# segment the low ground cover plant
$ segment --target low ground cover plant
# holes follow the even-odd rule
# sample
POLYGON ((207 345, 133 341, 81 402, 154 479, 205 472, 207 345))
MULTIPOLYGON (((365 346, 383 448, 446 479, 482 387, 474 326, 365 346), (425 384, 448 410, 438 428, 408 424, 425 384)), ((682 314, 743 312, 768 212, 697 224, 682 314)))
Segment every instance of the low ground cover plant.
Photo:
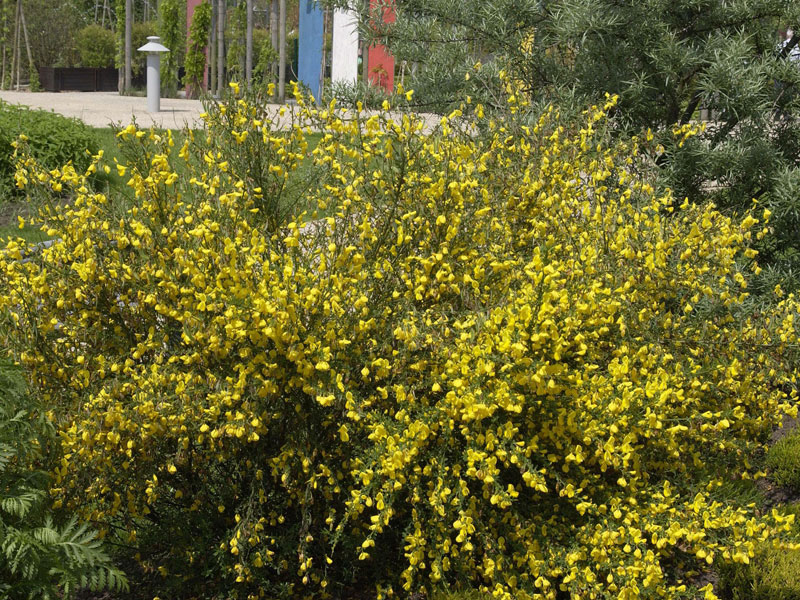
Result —
POLYGON ((800 492, 800 431, 794 429, 790 434, 776 442, 769 450, 766 457, 766 465, 770 472, 770 477, 777 485, 788 488, 795 492, 800 492))
POLYGON ((97 143, 91 129, 79 120, 65 117, 48 111, 30 109, 26 107, 0 102, 0 201, 7 201, 18 197, 18 192, 14 182, 14 166, 12 158, 14 151, 12 144, 21 134, 25 136, 31 153, 44 168, 49 169, 60 167, 71 161, 78 172, 84 172, 91 164, 91 155, 97 151, 97 143))
MULTIPOLYGON (((784 551, 777 550, 767 543, 756 548, 755 556, 749 564, 725 564, 720 572, 720 587, 724 597, 733 600, 796 600, 800 598, 800 580, 797 575, 800 571, 800 550, 784 551)), ((800 505, 794 504, 783 508, 785 513, 797 515, 800 509, 800 505)))
POLYGON ((207 131, 178 146, 170 135, 127 128, 119 133, 127 160, 114 167, 129 180, 127 195, 91 192, 83 174, 71 167, 46 171, 21 150, 17 181, 38 204, 40 222, 59 242, 23 261, 24 241, 9 242, 0 260, 2 340, 13 348, 60 432, 61 454, 52 466, 54 501, 98 523, 140 567, 136 585, 151 593, 235 597, 343 597, 368 588, 379 599, 438 588, 474 590, 506 599, 603 598, 716 597, 696 576, 722 562, 748 563, 763 543, 787 549, 797 540, 792 517, 738 502, 730 488, 760 475, 750 461, 785 414, 796 414, 797 303, 790 295, 757 315, 746 315, 746 269, 758 270, 750 243, 768 228, 769 210, 737 220, 656 192, 638 172, 644 138, 607 145, 603 130, 614 99, 588 110, 580 125, 567 127, 553 109, 532 122, 516 112, 501 120, 454 111, 429 133, 418 118, 313 108, 298 94, 298 106, 271 120, 258 100, 237 97, 207 109, 207 131), (310 151, 314 162, 302 178, 292 177, 310 151), (312 126, 323 136, 312 151, 306 141, 312 126), (58 201, 67 190, 75 201, 58 201))

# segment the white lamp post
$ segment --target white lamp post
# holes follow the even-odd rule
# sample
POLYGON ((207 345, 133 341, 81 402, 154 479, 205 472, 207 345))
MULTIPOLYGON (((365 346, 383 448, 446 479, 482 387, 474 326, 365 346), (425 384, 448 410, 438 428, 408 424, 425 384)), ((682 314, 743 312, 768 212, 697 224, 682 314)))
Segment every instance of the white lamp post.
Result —
POLYGON ((160 111, 160 54, 171 51, 161 44, 159 36, 147 36, 148 43, 138 49, 138 52, 147 52, 147 71, 146 75, 147 87, 147 102, 148 112, 152 113, 156 113, 160 111))

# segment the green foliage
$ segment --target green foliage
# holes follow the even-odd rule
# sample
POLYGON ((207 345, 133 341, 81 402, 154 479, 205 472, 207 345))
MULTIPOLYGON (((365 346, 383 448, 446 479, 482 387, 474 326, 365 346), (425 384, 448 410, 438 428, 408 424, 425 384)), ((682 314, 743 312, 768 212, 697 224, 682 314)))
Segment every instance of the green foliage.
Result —
POLYGON ((356 108, 359 102, 364 108, 373 109, 377 109, 381 107, 384 101, 389 101, 393 103, 394 98, 381 87, 363 81, 353 82, 336 81, 332 84, 326 94, 335 99, 343 106, 350 108, 356 108))
POLYGON ((39 79, 39 75, 38 71, 35 67, 35 65, 31 64, 29 70, 29 88, 31 92, 37 92, 41 91, 41 84, 39 79))
POLYGON ((158 24, 152 20, 145 22, 134 22, 132 25, 132 46, 134 55, 132 58, 132 76, 136 77, 144 73, 146 68, 146 56, 144 53, 136 52, 136 49, 148 43, 147 36, 158 35, 158 24))
POLYGON ((169 49, 170 53, 164 53, 161 57, 161 80, 162 94, 171 97, 175 97, 179 85, 178 74, 178 67, 181 63, 185 52, 186 44, 186 33, 185 29, 186 13, 186 0, 161 0, 159 7, 159 20, 158 29, 162 44, 169 49))
POLYGON ((91 161, 91 156, 96 150, 96 141, 91 129, 80 121, 42 110, 33 110, 20 106, 1 102, 0 107, 0 196, 7 198, 15 194, 13 158, 14 151, 12 144, 21 133, 28 137, 27 144, 35 156, 50 168, 54 168, 70 162, 80 171, 86 169, 91 161))
POLYGON ((499 72, 504 69, 519 83, 519 94, 539 106, 553 102, 567 112, 610 93, 621 97, 615 115, 618 131, 627 136, 651 128, 666 149, 658 158, 662 184, 695 202, 713 201, 730 213, 742 214, 755 199, 773 211, 772 233, 758 245, 762 263, 774 266, 755 282, 758 291, 771 290, 776 282, 795 289, 800 283, 800 173, 797 158, 800 153, 800 68, 778 49, 778 28, 800 24, 798 5, 790 0, 699 0, 620 2, 613 0, 501 0, 490 2, 451 0, 397 0, 397 23, 384 25, 372 10, 363 9, 362 21, 375 40, 387 43, 398 60, 417 65, 410 85, 422 106, 450 107, 465 93, 489 106, 498 106, 499 72), (672 124, 687 124, 703 107, 716 116, 704 133, 684 145, 670 138, 672 124), (472 68, 477 61, 486 63, 481 69, 472 68))
MULTIPOLYGON (((54 2, 50 0, 25 0, 24 5, 28 36, 33 62, 36 66, 69 67, 77 66, 79 59, 76 47, 77 35, 87 22, 86 14, 78 2, 54 2)), ((3 2, 3 13, 0 17, 3 21, 2 29, 9 55, 13 42, 15 2, 3 2)), ((24 47, 22 51, 24 57, 25 51, 24 47)))
POLYGON ((115 4, 116 26, 115 30, 117 41, 117 49, 115 61, 115 66, 119 69, 123 69, 125 64, 125 7, 126 5, 125 0, 115 0, 115 4))
POLYGON ((51 478, 40 467, 42 456, 52 450, 56 432, 34 399, 27 395, 19 375, 5 360, 0 365, 0 596, 9 600, 73 598, 78 590, 85 588, 96 591, 104 589, 121 590, 128 588, 123 574, 112 565, 94 531, 74 517, 60 523, 48 508, 49 500, 47 491, 51 478))
MULTIPOLYGON (((146 44, 148 35, 149 36, 158 34, 158 23, 154 21, 133 22, 131 34, 133 54, 131 61, 132 77, 137 77, 145 72, 146 64, 146 55, 135 50, 146 44)), ((121 69, 124 65, 124 0, 120 0, 123 10, 122 16, 123 20, 117 30, 117 50, 115 66, 121 69)))
POLYGON ((76 40, 76 44, 80 60, 80 65, 86 67, 106 67, 113 66, 116 47, 114 32, 95 24, 90 24, 79 31, 76 40))
POLYGON ((766 465, 769 469, 770 477, 776 484, 789 488, 796 491, 800 491, 800 430, 794 429, 789 435, 781 439, 769 449, 766 459, 766 465))
MULTIPOLYGON (((750 560, 749 564, 738 564, 724 563, 719 566, 720 588, 724 598, 732 600, 800 600, 800 549, 787 550, 773 547, 771 543, 765 542, 760 544, 754 556, 750 560)), ((782 508, 782 512, 794 515, 796 520, 800 511, 800 504, 782 508)))
POLYGON ((226 24, 226 73, 229 81, 244 81, 245 58, 246 48, 245 36, 246 32, 246 4, 240 1, 229 15, 226 24))
POLYGON ((254 83, 262 85, 277 81, 272 73, 272 67, 279 58, 279 54, 276 49, 272 46, 269 32, 262 29, 254 29, 253 36, 254 60, 253 75, 254 83))
POLYGON ((184 84, 188 86, 190 98, 198 96, 201 90, 207 63, 206 54, 211 24, 212 10, 210 3, 206 0, 194 9, 189 36, 189 43, 185 63, 185 69, 184 84))

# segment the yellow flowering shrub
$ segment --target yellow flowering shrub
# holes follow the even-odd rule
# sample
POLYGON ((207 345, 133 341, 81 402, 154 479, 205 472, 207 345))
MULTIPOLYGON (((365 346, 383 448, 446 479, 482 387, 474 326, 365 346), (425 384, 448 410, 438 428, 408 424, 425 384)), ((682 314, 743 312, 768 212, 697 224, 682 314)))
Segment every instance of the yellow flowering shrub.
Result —
POLYGON ((299 95, 297 106, 272 119, 258 104, 237 98, 209 109, 206 131, 177 149, 170 136, 128 128, 119 133, 129 162, 114 166, 128 176, 128 195, 97 194, 71 167, 47 172, 22 155, 17 180, 39 204, 42 226, 60 241, 33 254, 21 240, 9 242, 0 260, 4 342, 13 347, 60 431, 63 453, 55 471, 54 501, 81 511, 136 554, 151 589, 244 598, 346 596, 349 590, 373 589, 381 599, 439 586, 469 586, 505 599, 696 597, 693 575, 721 561, 748 562, 759 542, 794 544, 790 518, 731 501, 729 488, 759 475, 751 460, 785 413, 796 414, 797 304, 792 296, 760 314, 744 314, 746 269, 757 269, 747 245, 766 228, 767 212, 735 222, 709 207, 688 206, 656 193, 640 175, 639 140, 607 148, 603 134, 605 107, 593 107, 570 133, 552 110, 533 124, 516 114, 503 121, 453 112, 428 133, 414 115, 368 114, 308 106, 299 95), (307 143, 312 127, 321 137, 315 148, 307 143))

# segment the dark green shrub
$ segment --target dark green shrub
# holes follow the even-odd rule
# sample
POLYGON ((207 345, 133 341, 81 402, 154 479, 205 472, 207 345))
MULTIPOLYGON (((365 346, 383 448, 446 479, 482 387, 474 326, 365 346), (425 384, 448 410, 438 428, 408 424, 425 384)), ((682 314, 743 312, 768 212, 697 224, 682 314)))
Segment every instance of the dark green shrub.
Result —
POLYGON ((29 152, 50 169, 59 167, 71 161, 76 169, 82 173, 91 163, 91 155, 97 151, 96 139, 91 129, 80 121, 49 112, 4 103, 0 103, 0 198, 8 198, 15 193, 12 143, 22 134, 28 137, 27 144, 29 152))
POLYGON ((99 25, 94 24, 90 24, 79 31, 76 40, 77 49, 80 57, 80 64, 84 67, 93 67, 100 68, 113 66, 115 51, 115 40, 113 32, 99 25))
POLYGON ((114 567, 102 549, 96 533, 75 518, 58 519, 49 508, 48 486, 51 478, 40 466, 42 457, 55 441, 54 430, 47 418, 26 393, 21 379, 6 362, 0 362, 0 597, 11 600, 26 598, 71 598, 81 587, 96 590, 107 588, 118 590, 128 587, 124 575, 114 567))
POLYGON ((800 431, 796 429, 771 447, 767 454, 766 464, 769 469, 771 478, 778 485, 795 489, 800 489, 800 431))

